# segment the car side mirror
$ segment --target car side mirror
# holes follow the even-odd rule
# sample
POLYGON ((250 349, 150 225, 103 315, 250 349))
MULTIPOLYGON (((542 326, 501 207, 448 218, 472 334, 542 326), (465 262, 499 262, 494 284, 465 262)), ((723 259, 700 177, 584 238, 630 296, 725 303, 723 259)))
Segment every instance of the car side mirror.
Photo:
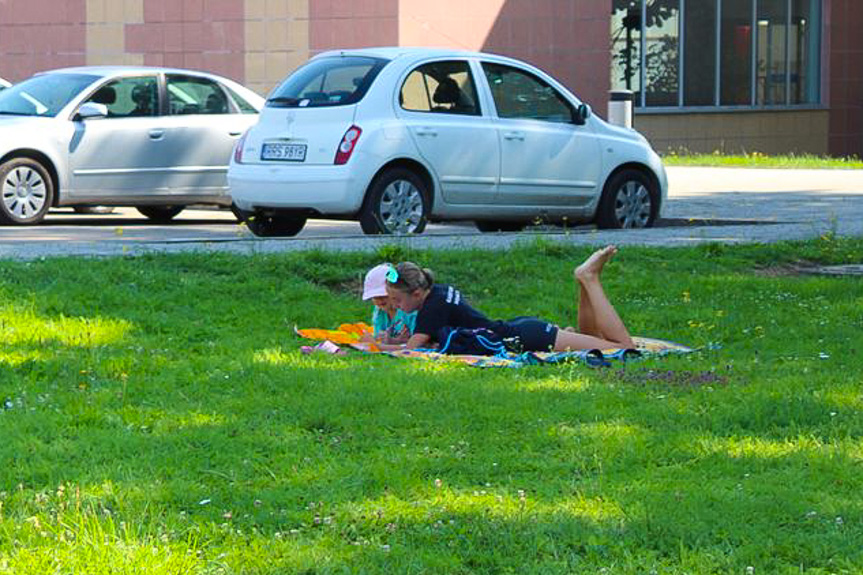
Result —
POLYGON ((106 105, 93 102, 88 102, 81 105, 74 117, 76 121, 94 118, 103 118, 108 116, 108 110, 106 105))
POLYGON ((582 125, 586 124, 587 119, 591 116, 591 109, 589 105, 583 103, 579 104, 573 114, 573 123, 577 125, 582 125))

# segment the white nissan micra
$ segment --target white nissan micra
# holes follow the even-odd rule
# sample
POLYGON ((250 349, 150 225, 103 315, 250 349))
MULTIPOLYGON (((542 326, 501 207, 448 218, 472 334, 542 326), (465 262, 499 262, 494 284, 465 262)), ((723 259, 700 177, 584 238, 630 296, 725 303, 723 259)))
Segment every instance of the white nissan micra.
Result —
POLYGON ((515 231, 538 218, 548 222, 595 222, 600 228, 649 228, 659 216, 667 195, 667 180, 660 158, 638 132, 605 123, 555 79, 524 62, 490 54, 419 48, 376 48, 322 53, 298 69, 270 94, 258 121, 237 144, 228 173, 231 197, 255 235, 292 236, 300 232, 308 217, 358 220, 367 234, 421 234, 428 221, 473 220, 481 231, 515 231))

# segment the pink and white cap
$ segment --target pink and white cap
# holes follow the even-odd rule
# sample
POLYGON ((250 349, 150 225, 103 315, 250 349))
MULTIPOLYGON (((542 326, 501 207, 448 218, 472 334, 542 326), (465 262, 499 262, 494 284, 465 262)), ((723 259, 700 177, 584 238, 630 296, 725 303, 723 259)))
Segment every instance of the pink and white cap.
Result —
POLYGON ((386 278, 388 271, 393 267, 389 264, 381 264, 371 269, 365 276, 362 299, 365 301, 375 297, 387 296, 386 285, 386 278))

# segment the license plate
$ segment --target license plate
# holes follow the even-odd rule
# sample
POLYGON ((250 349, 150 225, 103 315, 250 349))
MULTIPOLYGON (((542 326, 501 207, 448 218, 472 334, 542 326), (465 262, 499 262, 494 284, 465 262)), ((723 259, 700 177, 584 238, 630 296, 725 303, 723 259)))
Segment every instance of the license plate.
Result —
POLYGON ((273 143, 264 143, 262 149, 261 160, 276 160, 283 161, 304 162, 306 155, 307 145, 303 144, 273 143))

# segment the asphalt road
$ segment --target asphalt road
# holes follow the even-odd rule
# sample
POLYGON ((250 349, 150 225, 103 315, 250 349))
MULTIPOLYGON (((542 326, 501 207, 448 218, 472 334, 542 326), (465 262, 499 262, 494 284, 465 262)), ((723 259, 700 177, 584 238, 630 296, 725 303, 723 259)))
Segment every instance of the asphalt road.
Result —
POLYGON ((374 249, 383 243, 401 242, 416 247, 476 247, 501 249, 539 234, 553 241, 596 245, 608 243, 673 246, 707 242, 767 242, 814 237, 829 231, 842 235, 863 236, 863 170, 771 170, 669 167, 669 200, 664 219, 654 229, 601 231, 587 225, 566 230, 554 227, 530 228, 525 232, 510 234, 481 234, 469 223, 430 225, 423 235, 409 238, 364 237, 357 222, 311 220, 297 238, 269 239, 256 238, 243 226, 239 226, 229 210, 187 209, 168 225, 154 225, 133 209, 121 208, 108 215, 79 215, 68 209, 53 210, 40 227, 0 227, 0 258, 25 259, 65 255, 99 256, 201 250, 258 253, 319 248, 338 250, 374 249))

